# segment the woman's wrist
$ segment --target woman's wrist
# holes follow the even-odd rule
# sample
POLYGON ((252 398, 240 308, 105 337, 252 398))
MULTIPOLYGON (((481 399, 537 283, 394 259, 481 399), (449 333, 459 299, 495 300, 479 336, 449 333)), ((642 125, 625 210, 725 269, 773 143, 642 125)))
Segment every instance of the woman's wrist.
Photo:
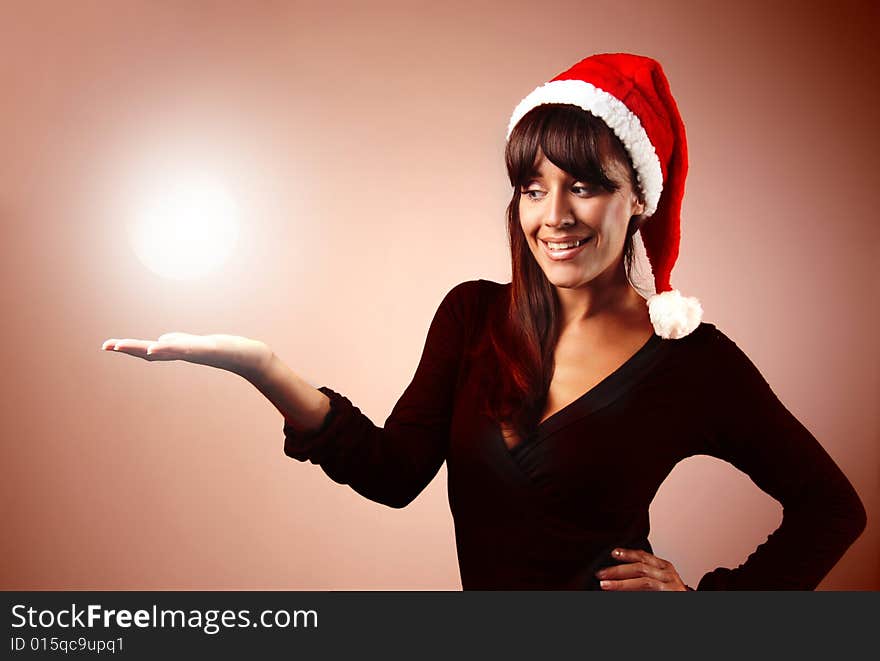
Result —
POLYGON ((239 366, 232 370, 259 388, 260 384, 266 382, 271 376, 271 371, 277 358, 271 348, 262 341, 246 339, 250 346, 245 346, 240 353, 239 366))
POLYGON ((312 386, 300 377, 273 352, 264 368, 254 371, 254 376, 248 379, 280 412, 289 426, 296 432, 307 433, 319 429, 326 420, 331 409, 330 398, 325 394, 312 386))

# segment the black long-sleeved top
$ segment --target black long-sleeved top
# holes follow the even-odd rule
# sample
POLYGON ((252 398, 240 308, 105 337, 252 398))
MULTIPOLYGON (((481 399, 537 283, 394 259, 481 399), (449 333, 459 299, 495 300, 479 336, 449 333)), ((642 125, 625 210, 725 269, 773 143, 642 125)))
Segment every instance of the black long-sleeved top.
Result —
POLYGON ((634 355, 600 383, 541 423, 534 436, 509 450, 497 425, 476 410, 479 366, 468 364, 467 350, 483 331, 489 307, 501 304, 510 285, 475 279, 450 289, 434 316, 415 375, 382 427, 375 426, 349 399, 326 386, 319 388, 331 399, 331 409, 320 429, 300 434, 284 423, 285 453, 295 459, 319 464, 329 477, 374 501, 403 508, 426 487, 446 460, 449 497, 463 589, 599 589, 595 570, 615 563, 609 552, 616 546, 652 551, 649 541, 649 503, 676 463, 689 456, 703 454, 729 461, 784 507, 782 524, 737 569, 717 568, 701 578, 697 590, 758 589, 814 589, 864 529, 867 513, 851 484, 813 435, 784 407, 748 356, 713 324, 703 322, 691 335, 673 340, 653 335, 634 355))

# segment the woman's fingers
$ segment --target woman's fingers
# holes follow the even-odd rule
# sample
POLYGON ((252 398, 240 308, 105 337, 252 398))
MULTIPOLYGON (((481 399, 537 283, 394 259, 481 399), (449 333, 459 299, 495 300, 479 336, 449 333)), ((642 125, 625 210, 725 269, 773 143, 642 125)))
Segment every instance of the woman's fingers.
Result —
POLYGON ((129 354, 149 361, 160 360, 171 360, 175 358, 161 352, 162 346, 160 342, 149 340, 144 340, 129 338, 119 339, 115 338, 111 338, 102 343, 102 350, 129 354))
POLYGON ((664 581, 668 579, 662 570, 645 563, 641 562, 633 562, 604 568, 596 575, 603 579, 612 579, 616 580, 638 578, 651 578, 660 581, 664 581))
POLYGON ((628 549, 618 548, 611 553, 615 559, 621 560, 623 564, 603 568, 595 574, 600 580, 600 588, 607 590, 687 590, 672 563, 640 549, 628 549))
POLYGON ((649 577, 639 577, 637 578, 610 580, 605 580, 601 581, 601 586, 603 590, 618 591, 666 591, 672 589, 665 583, 649 577))
POLYGON ((617 548, 612 553, 612 557, 618 560, 626 562, 641 562, 647 565, 661 569, 667 569, 671 564, 667 561, 659 558, 641 549, 635 549, 617 548))

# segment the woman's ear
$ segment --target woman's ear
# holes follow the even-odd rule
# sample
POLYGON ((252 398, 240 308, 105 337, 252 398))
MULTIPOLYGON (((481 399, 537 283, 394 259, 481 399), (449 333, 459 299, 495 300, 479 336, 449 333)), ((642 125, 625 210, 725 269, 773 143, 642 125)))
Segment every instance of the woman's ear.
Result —
POLYGON ((644 203, 639 200, 635 196, 633 199, 634 208, 633 209, 633 215, 640 215, 644 213, 646 207, 644 203))

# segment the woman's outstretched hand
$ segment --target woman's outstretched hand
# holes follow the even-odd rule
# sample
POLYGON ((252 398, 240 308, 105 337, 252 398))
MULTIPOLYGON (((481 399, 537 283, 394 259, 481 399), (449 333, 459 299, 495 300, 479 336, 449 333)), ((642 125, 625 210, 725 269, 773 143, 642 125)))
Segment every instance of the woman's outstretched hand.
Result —
POLYGON ((221 334, 205 335, 195 335, 179 332, 171 332, 160 336, 158 340, 118 339, 112 338, 105 341, 102 346, 102 350, 124 353, 150 361, 160 361, 181 360, 197 364, 206 365, 232 372, 250 380, 264 373, 270 362, 274 352, 263 342, 239 336, 221 334))
POLYGON ((669 561, 661 559, 641 549, 631 549, 617 548, 612 551, 612 557, 624 563, 604 568, 596 573, 596 577, 600 579, 600 586, 603 590, 644 591, 684 591, 688 589, 673 566, 669 561))

